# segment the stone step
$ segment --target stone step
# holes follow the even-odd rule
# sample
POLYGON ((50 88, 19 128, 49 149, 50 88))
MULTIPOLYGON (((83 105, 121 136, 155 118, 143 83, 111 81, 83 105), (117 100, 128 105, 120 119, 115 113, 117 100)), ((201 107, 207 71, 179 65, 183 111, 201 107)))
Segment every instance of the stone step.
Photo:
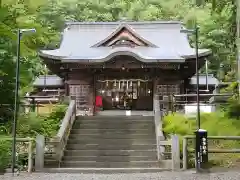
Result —
POLYGON ((59 167, 60 166, 59 162, 53 159, 45 159, 44 162, 44 167, 47 168, 52 168, 59 167))
POLYGON ((92 123, 97 124, 101 123, 102 124, 110 124, 108 123, 113 124, 136 124, 143 123, 150 124, 154 124, 154 120, 153 119, 149 120, 117 120, 119 119, 112 120, 108 120, 100 119, 102 120, 97 119, 95 120, 75 120, 75 123, 90 124, 92 123))
MULTIPOLYGON (((58 162, 54 160, 45 160, 44 164, 44 168, 48 168, 46 169, 53 168, 58 168, 58 170, 61 166, 59 165, 62 165, 58 162)), ((172 166, 172 160, 163 160, 159 163, 159 167, 160 167, 167 170, 171 170, 172 166)), ((131 167, 124 167, 124 169, 131 169, 131 167)), ((155 161, 150 158, 146 160, 151 161, 155 161)), ((130 158, 129 161, 134 161, 134 160, 130 158)), ((90 159, 88 160, 87 161, 92 161, 90 159)), ((87 162, 85 161, 83 161, 81 162, 87 162)), ((142 168, 146 168, 148 167, 144 167, 142 168)), ((95 160, 94 162, 96 162, 95 160)), ((108 168, 109 170, 109 167, 108 168)))
POLYGON ((65 161, 61 163, 61 167, 77 167, 94 168, 124 168, 145 167, 159 167, 160 165, 161 164, 157 161, 138 161, 120 162, 104 162, 86 161, 65 161))
POLYGON ((167 171, 168 171, 172 170, 168 168, 47 168, 43 170, 45 171, 43 172, 48 173, 67 173, 71 174, 73 173, 92 174, 108 174, 131 173, 155 173, 167 171))
POLYGON ((155 144, 128 144, 130 145, 126 144, 122 145, 123 144, 117 144, 113 145, 111 144, 104 143, 100 144, 68 144, 66 147, 67 150, 130 150, 145 150, 157 148, 155 144))
POLYGON ((156 144, 156 140, 152 138, 150 139, 118 139, 117 140, 114 138, 104 138, 106 139, 100 138, 92 138, 90 137, 86 139, 84 136, 84 138, 80 136, 79 137, 72 139, 74 138, 70 138, 68 141, 68 144, 101 144, 103 143, 115 145, 119 144, 123 145, 136 144, 156 144))
POLYGON ((134 140, 139 139, 153 139, 156 137, 152 134, 121 134, 115 133, 115 134, 113 133, 109 134, 111 133, 107 133, 103 134, 70 134, 69 139, 73 140, 76 139, 84 139, 86 140, 91 139, 89 140, 94 139, 136 139, 134 140))
POLYGON ((65 150, 64 155, 65 156, 156 156, 157 154, 156 149, 150 149, 148 150, 65 150))
POLYGON ((129 121, 134 120, 153 120, 153 116, 141 116, 143 115, 139 116, 141 115, 137 116, 138 115, 131 116, 127 116, 123 115, 122 117, 121 115, 115 116, 117 115, 111 116, 102 116, 104 115, 98 116, 99 115, 95 116, 79 116, 75 119, 78 120, 131 120, 129 121))
POLYGON ((157 155, 155 154, 156 155, 146 156, 64 156, 63 161, 88 161, 105 162, 120 162, 137 161, 156 161, 157 159, 157 155))
POLYGON ((74 129, 80 129, 78 128, 85 129, 149 129, 153 130, 155 129, 154 124, 142 123, 132 124, 128 124, 112 123, 108 124, 98 123, 99 124, 94 123, 82 124, 78 122, 75 122, 73 126, 74 129))
POLYGON ((79 124, 77 123, 82 124, 123 124, 127 125, 134 124, 145 124, 154 125, 154 121, 152 120, 75 120, 75 124, 79 124))
POLYGON ((95 134, 110 133, 108 134, 112 133, 127 134, 133 134, 137 133, 142 134, 149 134, 153 133, 155 136, 155 131, 153 131, 150 129, 84 129, 78 128, 80 129, 73 129, 71 130, 71 134, 95 134))

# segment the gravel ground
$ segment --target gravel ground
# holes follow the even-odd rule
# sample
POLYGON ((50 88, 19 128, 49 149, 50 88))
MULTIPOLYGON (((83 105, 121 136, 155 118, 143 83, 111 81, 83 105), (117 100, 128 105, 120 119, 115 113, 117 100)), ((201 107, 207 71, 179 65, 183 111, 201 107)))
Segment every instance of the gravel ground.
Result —
POLYGON ((56 174, 48 174, 40 173, 26 174, 22 173, 18 176, 14 177, 13 178, 11 174, 6 174, 3 176, 0 175, 0 180, 240 180, 240 169, 237 173, 237 171, 228 172, 205 174, 197 174, 192 171, 182 172, 169 172, 151 173, 147 173, 125 174, 73 174, 62 174, 64 173, 56 174))

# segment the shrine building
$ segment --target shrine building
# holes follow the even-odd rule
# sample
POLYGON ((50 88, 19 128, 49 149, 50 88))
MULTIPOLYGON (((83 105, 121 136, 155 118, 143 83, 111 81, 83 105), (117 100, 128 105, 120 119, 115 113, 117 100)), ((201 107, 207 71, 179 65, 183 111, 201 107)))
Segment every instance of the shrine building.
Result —
MULTIPOLYGON (((51 71, 58 76, 63 79, 65 95, 75 99, 79 110, 87 110, 93 113, 96 111, 96 97, 102 97, 103 110, 124 109, 153 111, 153 100, 155 96, 160 99, 164 96, 185 93, 190 83, 190 79, 196 74, 196 62, 195 49, 190 46, 187 34, 180 31, 185 28, 181 22, 175 21, 132 22, 126 22, 77 22, 67 23, 62 34, 61 42, 59 48, 54 50, 42 50, 38 53, 51 71)), ((199 49, 199 68, 204 65, 207 57, 211 55, 211 51, 207 49, 199 49)))

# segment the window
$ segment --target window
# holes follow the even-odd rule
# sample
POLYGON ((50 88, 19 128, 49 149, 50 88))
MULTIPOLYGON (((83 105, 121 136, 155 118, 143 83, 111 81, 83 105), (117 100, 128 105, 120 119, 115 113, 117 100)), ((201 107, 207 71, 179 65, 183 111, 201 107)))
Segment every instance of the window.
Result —
POLYGON ((127 46, 134 47, 137 45, 131 40, 125 39, 121 39, 115 42, 111 45, 112 47, 121 46, 127 46))

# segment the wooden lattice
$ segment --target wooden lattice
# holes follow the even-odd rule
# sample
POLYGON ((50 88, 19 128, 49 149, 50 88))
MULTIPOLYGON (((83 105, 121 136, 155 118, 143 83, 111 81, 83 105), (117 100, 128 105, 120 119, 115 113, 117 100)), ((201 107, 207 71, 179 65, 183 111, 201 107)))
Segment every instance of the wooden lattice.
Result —
POLYGON ((90 89, 90 85, 70 85, 70 96, 72 99, 76 99, 76 106, 78 110, 86 110, 84 109, 88 108, 89 104, 89 97, 90 89))

